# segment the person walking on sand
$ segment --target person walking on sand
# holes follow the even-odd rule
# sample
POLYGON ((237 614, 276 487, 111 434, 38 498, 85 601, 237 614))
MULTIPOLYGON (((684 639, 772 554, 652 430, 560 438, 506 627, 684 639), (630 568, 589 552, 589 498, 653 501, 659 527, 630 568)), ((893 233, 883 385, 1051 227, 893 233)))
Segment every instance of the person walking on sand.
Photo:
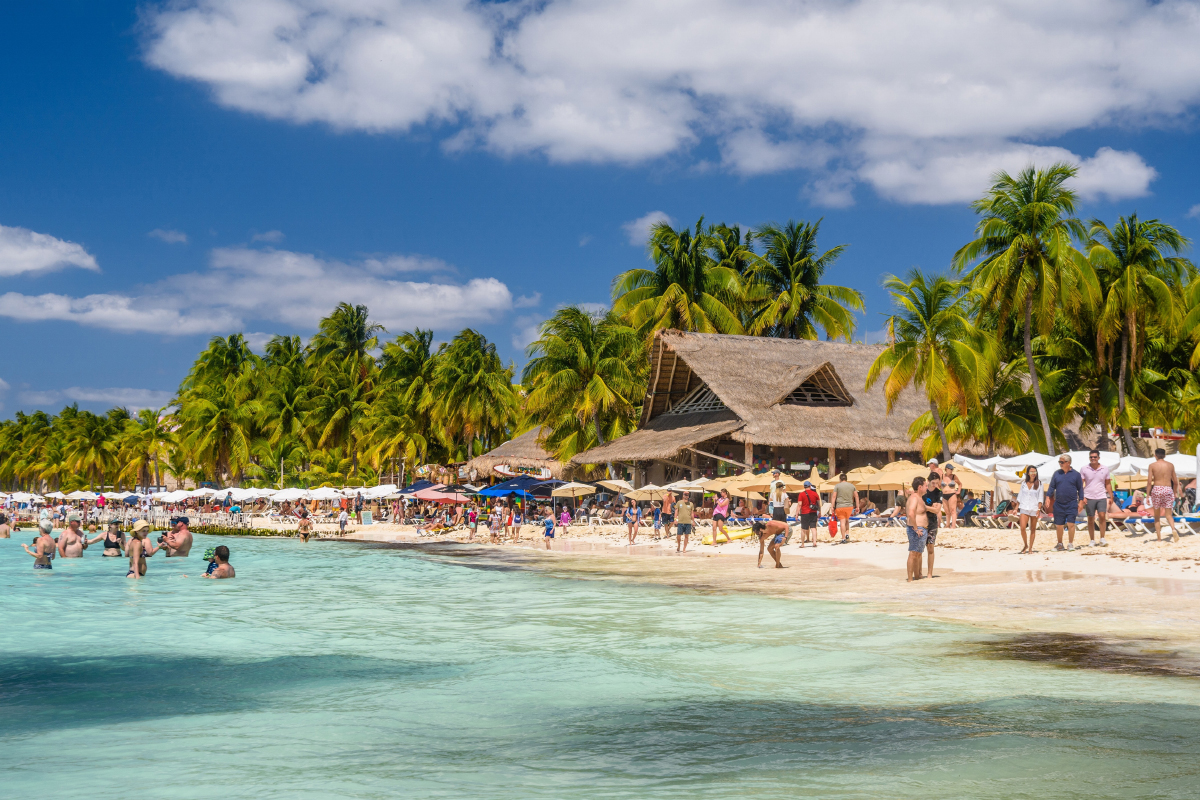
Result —
POLYGON ((1041 508, 1044 501, 1044 488, 1035 466, 1029 466, 1026 470, 1017 498, 1019 518, 1018 522, 1023 544, 1020 554, 1029 554, 1034 552, 1034 542, 1041 508), (1028 535, 1025 533, 1028 526, 1028 535))
POLYGON ((922 555, 926 548, 927 525, 928 521, 923 489, 926 479, 918 476, 912 480, 912 492, 907 499, 906 508, 908 547, 908 556, 906 570, 906 581, 910 582, 921 579, 922 555))
POLYGON ((803 489, 798 495, 798 502, 802 535, 800 546, 803 547, 805 542, 809 541, 814 548, 817 546, 817 526, 821 502, 820 497, 815 490, 811 481, 805 480, 803 484, 803 489))
POLYGON ((347 524, 349 520, 349 515, 346 507, 344 505, 340 510, 338 517, 339 533, 340 536, 345 536, 347 524))
POLYGON ((1045 503, 1048 512, 1052 507, 1057 539, 1056 551, 1064 550, 1062 538, 1065 526, 1068 536, 1067 552, 1074 550, 1073 541, 1078 515, 1083 509, 1084 502, 1082 477, 1078 471, 1072 469, 1070 455, 1064 454, 1057 459, 1060 467, 1055 473, 1048 484, 1045 503))
POLYGON ((1156 541, 1162 541, 1161 532, 1162 517, 1165 516, 1171 529, 1173 542, 1178 542, 1179 538, 1174 519, 1174 506, 1176 496, 1182 494, 1178 478, 1173 464, 1165 460, 1166 453, 1163 448, 1155 449, 1155 461, 1149 465, 1147 482, 1155 523, 1156 541))
POLYGON ((1089 452, 1089 464, 1080 469, 1080 473, 1084 487, 1085 510, 1087 518, 1089 546, 1098 545, 1095 536, 1097 526, 1099 530, 1099 546, 1108 546, 1105 537, 1106 532, 1108 503, 1113 494, 1110 474, 1110 470, 1100 464, 1100 452, 1094 449, 1089 452))
POLYGON ((52 560, 56 553, 56 542, 51 536, 53 525, 50 520, 41 520, 39 524, 39 535, 34 541, 34 549, 30 550, 28 545, 20 543, 27 553, 35 558, 33 567, 36 570, 52 570, 52 560))
POLYGON ((641 508, 633 501, 628 501, 623 513, 623 520, 627 526, 628 544, 634 546, 639 525, 642 517, 641 508))
POLYGON ((945 511, 945 527, 950 530, 957 527, 958 502, 962 488, 955 477, 953 464, 948 463, 943 469, 940 489, 942 498, 942 505, 945 511))
POLYGON ((515 504, 511 513, 510 522, 512 530, 512 542, 517 544, 520 540, 521 529, 524 522, 521 507, 515 504))
MULTIPOLYGON (((694 523, 694 505, 687 494, 675 505, 676 518, 676 536, 677 552, 686 552, 694 523), (679 548, 682 541, 682 550, 679 548)), ((715 542, 715 531, 714 533, 714 544, 715 542)))
POLYGON ((719 545, 718 536, 723 534, 727 543, 733 542, 725 524, 729 514, 729 507, 731 499, 727 489, 721 489, 714 504, 712 518, 713 527, 712 542, 714 546, 719 545))
POLYGON ((839 527, 842 531, 843 537, 839 543, 849 543, 848 535, 850 519, 858 503, 858 495, 857 488, 849 482, 845 473, 840 473, 839 478, 839 483, 835 486, 834 513, 837 518, 839 527))
POLYGON ((758 568, 762 568, 764 550, 769 553, 775 562, 775 568, 784 568, 781 561, 781 548, 788 531, 787 523, 772 519, 765 522, 755 522, 752 526, 752 532, 758 535, 760 543, 760 550, 758 556, 758 568))
MULTIPOLYGON (((667 492, 663 499, 663 504, 660 516, 662 525, 665 531, 665 536, 671 536, 671 528, 674 523, 675 519, 677 500, 674 492, 667 492)), ((685 493, 684 498, 688 497, 685 493)))
POLYGON ((927 516, 926 531, 926 544, 928 567, 928 577, 932 578, 937 577, 933 571, 935 556, 936 541, 940 525, 939 516, 943 509, 943 494, 941 488, 942 479, 934 472, 930 472, 925 485, 925 491, 922 496, 927 516))

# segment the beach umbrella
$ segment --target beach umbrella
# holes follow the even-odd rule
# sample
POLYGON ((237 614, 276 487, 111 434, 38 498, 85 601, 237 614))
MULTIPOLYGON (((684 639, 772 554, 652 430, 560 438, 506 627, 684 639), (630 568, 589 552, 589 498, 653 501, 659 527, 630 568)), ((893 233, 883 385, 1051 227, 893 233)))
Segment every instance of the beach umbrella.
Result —
POLYGON ((994 472, 998 463, 1003 460, 1003 457, 998 456, 982 459, 977 459, 959 455, 955 455, 952 460, 957 464, 966 466, 982 474, 994 472))
POLYGON ((1165 460, 1173 464, 1178 478, 1193 478, 1197 476, 1197 466, 1198 460, 1196 456, 1189 456, 1181 453, 1166 455, 1165 460))
POLYGON ((598 485, 621 494, 627 493, 633 490, 632 486, 629 482, 622 479, 607 480, 597 481, 598 485))
POLYGON ((670 489, 652 484, 648 484, 625 494, 627 498, 636 501, 647 501, 662 500, 670 489))
POLYGON ((98 495, 89 491, 76 491, 66 495, 66 499, 77 501, 93 501, 97 499, 98 495))
POLYGON ((49 498, 62 499, 66 499, 66 495, 59 491, 47 493, 45 496, 49 498))
POLYGON ((956 467, 954 474, 956 482, 965 490, 969 490, 976 493, 994 491, 997 481, 994 475, 983 473, 970 468, 965 463, 956 467))
POLYGON ((918 464, 911 461, 902 459, 894 462, 890 462, 881 468, 880 472, 893 472, 910 471, 916 469, 921 469, 929 472, 924 465, 918 464))
POLYGON ((554 488, 551 494, 554 497, 563 497, 574 498, 593 494, 597 491, 595 486, 587 484, 575 482, 569 482, 554 488))
POLYGON ((712 491, 730 488, 739 484, 744 484, 755 480, 761 477, 750 471, 746 471, 736 475, 731 475, 709 479, 703 483, 704 489, 712 491))
MULTIPOLYGON (((750 482, 746 484, 740 484, 738 487, 745 491, 763 492, 769 491, 774 479, 770 473, 766 473, 756 477, 762 479, 750 482)), ((785 493, 796 494, 803 490, 803 481, 785 473, 782 473, 778 480, 784 484, 785 493)))
POLYGON ((1014 472, 1022 470, 1029 466, 1038 466, 1040 471, 1040 467, 1048 461, 1053 461, 1053 457, 1045 454, 1032 451, 1020 455, 1004 458, 995 463, 995 471, 1006 470, 1004 471, 1014 472))

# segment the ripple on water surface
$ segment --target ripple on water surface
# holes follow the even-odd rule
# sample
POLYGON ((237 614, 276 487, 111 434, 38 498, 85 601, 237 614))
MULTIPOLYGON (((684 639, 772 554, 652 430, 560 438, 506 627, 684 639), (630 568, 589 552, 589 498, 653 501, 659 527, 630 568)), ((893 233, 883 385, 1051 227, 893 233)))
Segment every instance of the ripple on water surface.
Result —
POLYGON ((1100 658, 1090 642, 1008 641, 1009 652, 979 652, 980 633, 967 628, 855 611, 845 606, 565 578, 486 553, 274 540, 223 540, 232 547, 239 578, 228 582, 201 581, 201 561, 151 559, 148 581, 124 581, 124 563, 95 556, 58 564, 51 575, 34 573, 16 541, 0 541, 0 783, 12 797, 475 797, 486 798, 1079 797, 1194 797, 1200 693, 1191 677, 1058 669, 1020 655, 1051 650, 1081 652, 1080 663, 1100 658))

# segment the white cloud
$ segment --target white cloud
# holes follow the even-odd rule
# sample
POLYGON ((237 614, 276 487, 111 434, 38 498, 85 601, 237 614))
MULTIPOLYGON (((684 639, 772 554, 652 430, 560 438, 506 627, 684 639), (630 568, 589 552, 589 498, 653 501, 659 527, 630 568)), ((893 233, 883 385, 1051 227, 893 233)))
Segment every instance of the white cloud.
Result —
POLYGON ((73 266, 98 271, 99 267, 95 258, 80 245, 24 228, 0 225, 0 276, 12 276, 17 274, 43 272, 73 266))
POLYGON ((261 332, 244 333, 244 338, 251 350, 259 354, 264 354, 267 343, 274 337, 274 334, 261 332))
POLYGON ((185 232, 171 229, 163 229, 157 228, 147 233, 147 236, 158 239, 169 244, 186 244, 188 241, 188 237, 185 232))
POLYGON ((639 247, 646 247, 650 232, 654 225, 664 222, 670 224, 674 223, 672 218, 662 211, 652 211, 639 218, 625 223, 621 227, 626 233, 630 244, 639 247))
POLYGON ((1078 166, 1079 172, 1071 184, 1085 200, 1102 196, 1112 199, 1143 196, 1148 193, 1149 184, 1158 174, 1135 153, 1100 148, 1092 158, 1082 158, 1063 148, 997 143, 990 149, 977 144, 969 147, 948 143, 930 146, 913 143, 901 147, 892 142, 875 144, 871 150, 871 160, 860 172, 885 197, 907 203, 934 203, 965 202, 977 198, 990 183, 991 176, 1000 169, 1015 173, 1030 164, 1044 167, 1056 162, 1066 162, 1078 166))
POLYGON ((173 392, 135 388, 89 388, 76 386, 61 390, 23 391, 17 397, 23 406, 48 408, 62 404, 75 403, 102 404, 110 407, 123 406, 134 412, 146 408, 160 408, 168 404, 173 396, 173 392))
POLYGON ((517 297, 513 304, 514 308, 529 308, 536 307, 540 304, 542 296, 540 292, 535 292, 531 295, 524 295, 517 297))
POLYGON ((540 335, 540 327, 546 318, 541 315, 525 315, 517 318, 514 322, 511 340, 512 346, 517 350, 523 352, 530 344, 538 339, 540 335))
POLYGON ((252 236, 252 242, 262 242, 277 243, 282 242, 285 237, 282 231, 276 230, 271 230, 264 233, 257 233, 252 236))
MULTIPOLYGON (((655 0, 559 0, 504 4, 451 0, 180 0, 147 15, 146 61, 160 69, 207 86, 222 105, 297 123, 323 122, 340 129, 407 132, 422 126, 445 130, 447 150, 479 147, 503 154, 539 153, 556 162, 635 162, 676 154, 705 139, 717 142, 723 167, 744 174, 805 168, 816 182, 833 173, 840 188, 812 187, 813 196, 847 203, 853 181, 864 181, 902 202, 948 202, 963 195, 962 183, 1002 155, 1072 131, 1114 125, 1138 128, 1186 117, 1200 99, 1200 12, 1194 0, 1080 0, 965 3, 955 0, 655 0), (965 163, 934 163, 942 152, 965 163)), ((1133 153, 1100 161, 1078 185, 1095 196, 1126 197, 1144 192, 1145 164, 1133 153)))
POLYGON ((1200 204, 1196 204, 1191 207, 1186 214, 1187 217, 1192 218, 1200 218, 1200 204))
POLYGON ((244 328, 249 320, 267 321, 310 330, 340 302, 368 304, 373 319, 394 331, 414 327, 445 329, 488 322, 515 305, 507 285, 494 278, 477 278, 461 283, 409 280, 404 277, 426 263, 437 269, 443 262, 407 256, 373 258, 358 262, 324 260, 310 254, 268 249, 224 248, 212 250, 210 270, 169 277, 145 287, 137 294, 99 294, 77 297, 55 294, 32 296, 11 292, 0 295, 0 316, 23 321, 59 320, 124 332, 147 332, 168 335, 227 332, 244 328))

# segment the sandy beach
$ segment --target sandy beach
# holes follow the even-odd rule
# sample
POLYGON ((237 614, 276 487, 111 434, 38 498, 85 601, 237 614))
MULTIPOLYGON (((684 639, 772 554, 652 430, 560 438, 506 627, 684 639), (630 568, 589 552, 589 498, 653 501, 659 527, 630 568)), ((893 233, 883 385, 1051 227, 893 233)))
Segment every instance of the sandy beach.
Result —
MULTIPOLYGON (((801 548, 795 543, 783 547, 784 570, 756 566, 758 542, 752 538, 720 546, 692 545, 686 554, 676 555, 674 541, 640 533, 636 547, 626 546, 624 530, 614 526, 573 527, 564 535, 560 529, 550 551, 546 551, 539 530, 526 525, 520 544, 493 545, 476 541, 474 545, 508 561, 577 578, 644 582, 710 592, 747 592, 857 604, 865 610, 957 622, 1018 634, 1094 637, 1116 652, 1170 664, 1189 674, 1200 672, 1200 537, 1184 536, 1178 544, 1154 542, 1154 536, 1109 535, 1109 547, 1085 547, 1072 552, 1054 552, 1055 534, 1039 533, 1036 553, 1023 556, 1018 532, 968 528, 940 532, 933 579, 905 583, 906 540, 900 528, 853 529, 851 543, 801 548)), ((412 527, 379 525, 347 535, 349 540, 429 546, 466 543, 466 535, 417 537, 412 527)), ((1057 641, 1042 642, 1046 657, 1053 660, 1057 641)))

